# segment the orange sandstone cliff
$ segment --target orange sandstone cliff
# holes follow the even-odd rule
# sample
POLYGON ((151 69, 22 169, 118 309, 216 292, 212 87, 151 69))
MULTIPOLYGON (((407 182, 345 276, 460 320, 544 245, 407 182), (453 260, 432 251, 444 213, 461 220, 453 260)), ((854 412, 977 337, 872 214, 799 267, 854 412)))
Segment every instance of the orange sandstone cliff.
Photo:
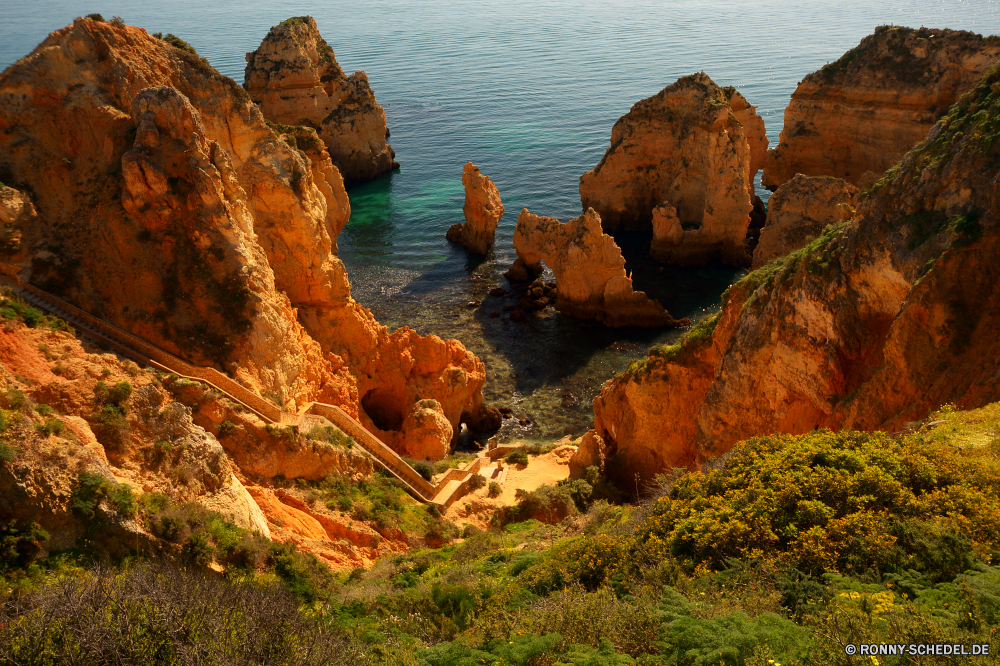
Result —
POLYGON ((452 225, 446 235, 448 240, 462 245, 476 254, 486 255, 493 246, 496 228, 505 211, 497 188, 488 176, 480 173, 479 167, 469 162, 464 166, 462 180, 466 195, 463 211, 466 222, 452 225))
POLYGON ((536 216, 524 208, 518 218, 513 241, 518 256, 510 275, 540 274, 542 260, 554 272, 557 283, 556 309, 565 314, 583 319, 595 319, 611 327, 633 326, 651 328, 688 325, 688 320, 676 320, 657 302, 647 297, 644 292, 633 290, 632 281, 625 271, 625 262, 620 249, 609 235, 603 233, 600 216, 591 208, 584 215, 562 224, 555 218, 536 216))
POLYGON ((1000 37, 986 37, 963 31, 882 26, 838 60, 805 77, 797 87, 786 109, 778 146, 768 152, 762 179, 763 185, 773 190, 797 174, 840 177, 855 185, 867 186, 917 144, 965 91, 969 91, 1000 56, 1000 37))
POLYGON ((828 226, 838 224, 852 217, 859 193, 857 188, 841 179, 829 177, 810 177, 799 174, 776 190, 769 200, 765 227, 761 231, 759 242, 754 251, 752 268, 758 268, 773 260, 805 246, 811 241, 820 237, 828 226))
POLYGON ((137 28, 80 19, 51 35, 33 52, 0 75, 0 181, 24 183, 36 209, 38 223, 20 227, 20 251, 37 285, 193 363, 214 365, 293 412, 311 400, 338 404, 399 450, 405 450, 405 419, 420 400, 435 400, 455 433, 460 422, 489 427, 497 416, 482 406, 483 363, 456 341, 420 336, 406 328, 390 333, 351 298, 348 277, 336 253, 336 238, 350 213, 341 175, 312 129, 286 128, 276 135, 244 90, 215 71, 183 41, 158 39, 137 28))
POLYGON ((677 346, 654 348, 648 357, 605 384, 595 402, 595 431, 607 445, 608 470, 631 489, 637 475, 644 479, 659 471, 723 453, 739 439, 776 432, 801 433, 817 428, 899 429, 947 402, 968 409, 1000 399, 1000 227, 1000 74, 995 67, 931 130, 927 137, 878 183, 850 221, 829 230, 809 246, 750 274, 725 292, 721 312, 700 322, 677 346))
POLYGON ((720 88, 703 72, 682 78, 653 97, 637 102, 627 114, 619 119, 612 130, 611 145, 598 165, 581 177, 579 187, 583 208, 593 207, 599 214, 606 229, 653 229, 652 256, 662 261, 691 265, 717 259, 740 266, 749 262, 744 246, 754 204, 753 179, 763 160, 767 142, 762 119, 735 88, 720 88))
POLYGON ((343 177, 349 180, 368 180, 383 174, 399 166, 394 161, 395 153, 385 140, 389 137, 384 110, 377 102, 364 71, 359 71, 347 77, 336 61, 333 50, 321 36, 313 17, 307 16, 288 19, 271 29, 256 51, 247 54, 244 87, 268 119, 276 123, 297 126, 304 125, 316 129, 343 177))

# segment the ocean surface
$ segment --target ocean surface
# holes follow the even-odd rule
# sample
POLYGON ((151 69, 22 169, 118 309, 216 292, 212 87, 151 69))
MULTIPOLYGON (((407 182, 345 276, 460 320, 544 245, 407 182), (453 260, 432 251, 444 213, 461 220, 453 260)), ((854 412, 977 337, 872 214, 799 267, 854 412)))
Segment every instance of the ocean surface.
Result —
MULTIPOLYGON (((348 267, 355 297, 391 328, 407 325, 421 333, 459 338, 487 363, 486 401, 512 407, 524 421, 507 420, 500 439, 544 440, 585 430, 592 419, 591 403, 602 383, 654 345, 677 338, 679 331, 613 330, 548 311, 519 325, 488 316, 513 301, 487 295, 489 288, 508 285, 502 275, 515 257, 510 240, 521 208, 566 220, 580 214, 579 176, 596 165, 607 148, 612 124, 634 104, 691 72, 706 71, 718 84, 736 86, 764 118, 771 145, 776 145, 789 96, 803 76, 838 58, 881 24, 967 29, 983 34, 1000 34, 999 0, 720 0, 592 1, 513 0, 464 3, 437 0, 325 2, 47 0, 42 2, 5 2, 0 32, 0 70, 27 54, 52 31, 91 11, 187 40, 222 73, 242 83, 246 52, 256 49, 270 27, 291 16, 312 15, 345 71, 365 70, 386 114, 400 171, 349 190, 353 216, 339 239, 341 257, 348 267), (448 226, 463 219, 462 165, 471 160, 497 184, 507 211, 499 225, 495 252, 483 261, 444 241, 448 226)), ((675 317, 697 318, 717 307, 720 293, 744 272, 723 266, 663 270, 642 253, 648 236, 617 235, 637 286, 661 301, 675 317)))

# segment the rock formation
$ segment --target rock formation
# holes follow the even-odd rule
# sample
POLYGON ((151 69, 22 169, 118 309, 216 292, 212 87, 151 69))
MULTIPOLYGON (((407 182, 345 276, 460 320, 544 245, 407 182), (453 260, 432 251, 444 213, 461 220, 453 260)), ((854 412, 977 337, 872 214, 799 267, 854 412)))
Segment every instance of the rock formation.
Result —
POLYGON ((775 191, 768 203, 767 219, 758 244, 754 251, 752 268, 758 268, 773 260, 805 246, 812 240, 820 237, 828 225, 837 225, 851 218, 858 199, 858 189, 844 180, 830 177, 811 177, 798 174, 775 191))
POLYGON ((896 431, 946 402, 969 409, 1000 399, 1000 271, 995 258, 1000 250, 1000 168, 994 121, 1000 114, 1000 72, 994 67, 871 192, 859 205, 850 224, 828 230, 807 251, 767 264, 728 289, 720 313, 701 322, 677 346, 656 348, 624 374, 606 383, 595 402, 595 428, 615 458, 613 467, 626 489, 634 487, 634 473, 646 479, 656 472, 724 452, 735 442, 752 436, 780 432, 796 434, 822 427, 896 431))
POLYGON ((359 71, 347 77, 336 61, 333 50, 320 35, 315 20, 309 16, 291 18, 272 28, 256 51, 247 54, 244 87, 270 121, 286 125, 307 126, 316 129, 327 148, 333 163, 347 180, 369 180, 398 167, 394 161, 395 153, 385 140, 389 137, 384 110, 377 102, 365 72, 359 71))
POLYGON ((345 268, 336 255, 336 238, 350 212, 342 180, 313 131, 306 128, 270 128, 242 88, 220 75, 178 38, 158 39, 137 28, 81 19, 51 35, 31 56, 12 65, 0 78, 0 180, 25 184, 37 210, 38 223, 21 228, 21 246, 34 283, 193 363, 216 365, 259 393, 277 396, 290 412, 312 400, 339 404, 395 447, 407 436, 398 427, 420 399, 437 399, 455 432, 463 419, 480 423, 485 366, 458 342, 420 336, 406 328, 390 333, 352 299, 345 268), (382 429, 366 414, 366 408, 399 413, 382 429))
POLYGON ((489 177, 480 173, 479 167, 469 162, 464 166, 462 181, 466 195, 463 211, 466 222, 462 224, 457 223, 451 226, 446 234, 448 240, 462 245, 476 254, 486 255, 493 245, 496 228, 504 212, 498 190, 489 177))
POLYGON ((753 205, 753 179, 768 147, 763 122, 739 92, 732 88, 720 88, 704 72, 682 78, 653 97, 637 102, 628 113, 617 121, 612 131, 611 145, 599 164, 580 178, 580 193, 584 208, 593 207, 600 215, 606 229, 654 229, 652 253, 658 260, 683 264, 703 263, 714 258, 736 265, 748 264, 744 245, 753 205))
POLYGON ((570 478, 575 479, 583 478, 588 467, 597 467, 601 474, 605 474, 606 453, 604 441, 591 429, 581 437, 576 451, 569 460, 570 478))
POLYGON ((11 263, 23 262, 24 258, 22 250, 21 239, 23 234, 22 229, 28 228, 34 224, 37 217, 37 212, 28 195, 13 188, 0 185, 0 260, 11 263))
POLYGON ((582 319, 595 319, 611 327, 642 327, 687 326, 688 320, 674 320, 660 304, 646 296, 644 292, 633 290, 631 278, 625 273, 625 260, 613 239, 602 231, 600 216, 591 208, 584 215, 564 223, 552 218, 537 216, 524 209, 519 215, 513 241, 518 257, 509 275, 541 273, 541 261, 545 262, 556 276, 557 286, 556 308, 565 314, 582 319))
POLYGON ((805 77, 797 87, 786 109, 778 146, 768 152, 761 183, 773 190, 797 174, 833 176, 866 188, 924 137, 935 122, 967 91, 971 89, 1000 55, 1000 39, 962 31, 882 26, 838 60, 805 77))

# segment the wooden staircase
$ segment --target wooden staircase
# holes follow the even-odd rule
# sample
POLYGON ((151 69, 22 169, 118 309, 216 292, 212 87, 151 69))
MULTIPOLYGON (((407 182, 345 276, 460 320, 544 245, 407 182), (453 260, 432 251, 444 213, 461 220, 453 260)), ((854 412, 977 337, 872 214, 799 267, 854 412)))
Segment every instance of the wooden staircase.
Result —
POLYGON ((412 497, 422 502, 433 504, 444 510, 468 491, 471 477, 478 472, 485 458, 476 458, 462 470, 451 470, 436 484, 429 483, 394 451, 338 406, 322 403, 309 403, 297 414, 285 412, 225 374, 213 368, 193 365, 167 352, 32 285, 20 277, 21 267, 0 262, 0 281, 29 303, 61 318, 83 333, 106 344, 119 353, 154 368, 209 385, 255 414, 267 423, 298 428, 308 416, 322 416, 347 434, 383 468, 399 481, 412 497))

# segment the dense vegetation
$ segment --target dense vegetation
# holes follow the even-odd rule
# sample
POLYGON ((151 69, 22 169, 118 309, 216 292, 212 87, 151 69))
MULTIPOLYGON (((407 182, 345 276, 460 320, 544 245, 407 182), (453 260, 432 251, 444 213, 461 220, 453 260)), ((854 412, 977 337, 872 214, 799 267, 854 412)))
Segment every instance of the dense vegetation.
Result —
MULTIPOLYGON (((758 666, 854 663, 843 651, 847 643, 991 643, 1000 621, 1000 420, 999 404, 969 413, 944 409, 908 435, 819 431, 800 436, 759 437, 742 443, 711 469, 661 478, 659 488, 639 506, 608 503, 609 489, 594 475, 523 496, 521 507, 504 518, 516 520, 557 505, 575 507, 564 522, 550 525, 530 519, 485 531, 466 529, 463 541, 380 560, 372 569, 331 574, 307 556, 249 533, 196 506, 173 507, 161 496, 142 496, 137 510, 153 532, 181 548, 177 562, 188 569, 129 560, 111 568, 72 554, 37 560, 46 535, 33 526, 4 525, 0 542, 8 590, 0 603, 0 660, 63 664, 74 651, 87 651, 89 663, 342 663, 435 666, 476 664, 592 666, 634 664, 758 666), (199 565, 214 561, 226 565, 225 577, 206 578, 199 565)), ((388 523, 404 519, 387 482, 375 481, 375 489, 332 479, 313 487, 317 501, 344 502, 343 510, 381 513, 388 523)), ((942 663, 942 657, 878 657, 878 664, 942 663)))

